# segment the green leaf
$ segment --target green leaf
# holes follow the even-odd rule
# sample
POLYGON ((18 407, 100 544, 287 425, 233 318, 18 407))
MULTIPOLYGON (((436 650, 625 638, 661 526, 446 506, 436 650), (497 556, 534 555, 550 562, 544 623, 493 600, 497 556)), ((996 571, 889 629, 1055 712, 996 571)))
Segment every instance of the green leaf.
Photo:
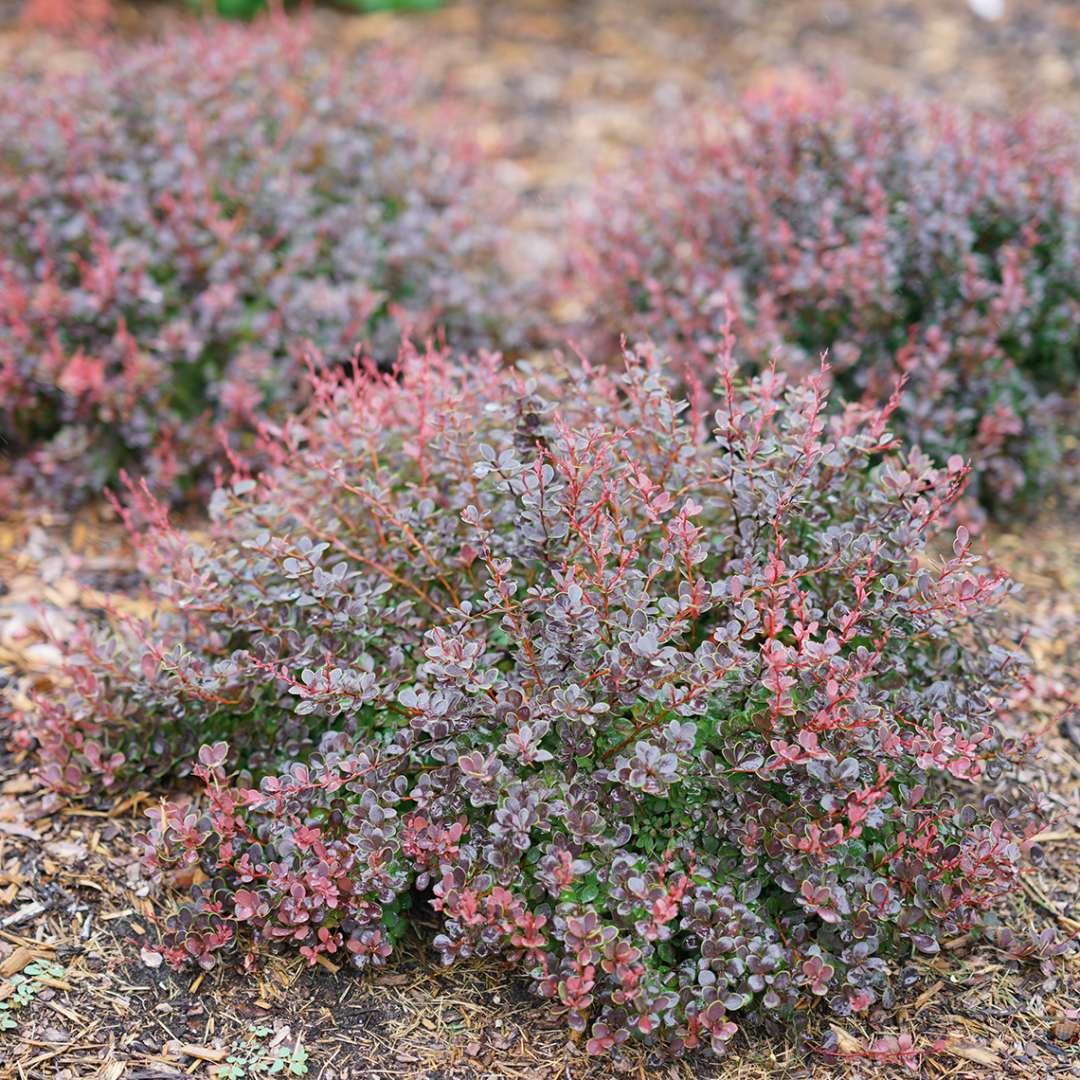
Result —
POLYGON ((415 12, 430 11, 434 10, 441 6, 442 0, 340 0, 344 5, 358 11, 369 13, 385 11, 415 12))
POLYGON ((591 903, 596 900, 599 895, 599 888, 595 880, 586 881, 581 887, 576 890, 577 899, 583 903, 591 903))
POLYGON ((266 7, 265 0, 217 0, 217 10, 220 15, 231 18, 248 19, 252 18, 266 7))

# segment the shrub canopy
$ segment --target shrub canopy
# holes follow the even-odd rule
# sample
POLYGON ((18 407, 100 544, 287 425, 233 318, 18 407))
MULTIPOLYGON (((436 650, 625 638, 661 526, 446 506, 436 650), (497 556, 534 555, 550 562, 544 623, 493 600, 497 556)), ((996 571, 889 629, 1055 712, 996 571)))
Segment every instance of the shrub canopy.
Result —
POLYGON ((270 467, 215 494, 211 535, 199 544, 171 530, 160 508, 139 499, 143 563, 160 597, 160 614, 75 643, 70 697, 43 703, 36 722, 46 780, 79 794, 193 768, 208 788, 202 809, 167 803, 153 811, 143 846, 166 877, 198 866, 208 877, 166 929, 164 955, 174 964, 252 953, 258 942, 381 964, 403 931, 414 891, 440 915, 443 958, 505 953, 603 1054, 632 1036, 722 1052, 740 1016, 794 1018, 801 1003, 820 997, 844 1014, 890 999, 890 962, 971 927, 1016 878, 1040 817, 1011 768, 1028 748, 1006 733, 1019 658, 999 634, 993 607, 1009 583, 980 567, 962 528, 942 554, 932 546, 966 473, 935 468, 920 451, 895 452, 884 411, 851 406, 826 418, 826 371, 798 384, 772 373, 740 383, 727 337, 718 353, 719 409, 706 419, 673 399, 667 375, 647 356, 629 357, 625 372, 504 369, 490 356, 458 368, 445 354, 406 352, 393 377, 370 371, 316 380, 313 407, 263 446, 270 467))

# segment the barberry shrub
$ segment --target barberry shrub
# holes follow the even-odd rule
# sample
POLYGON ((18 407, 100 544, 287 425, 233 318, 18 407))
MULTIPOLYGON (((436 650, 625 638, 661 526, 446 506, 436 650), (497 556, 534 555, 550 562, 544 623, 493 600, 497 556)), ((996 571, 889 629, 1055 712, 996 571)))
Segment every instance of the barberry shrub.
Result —
POLYGON ((333 363, 347 362, 359 342, 392 364, 403 331, 422 337, 445 332, 461 347, 516 344, 529 316, 501 263, 497 235, 510 204, 483 179, 483 163, 468 140, 411 120, 417 100, 401 59, 377 54, 332 63, 311 48, 305 22, 280 20, 252 28, 182 24, 157 44, 105 44, 91 71, 76 75, 9 69, 0 78, 0 419, 17 473, 54 501, 98 491, 125 467, 148 474, 156 490, 177 497, 220 456, 219 427, 242 449, 247 431, 295 402, 307 386, 302 359, 307 342, 333 363))
POLYGON ((419 893, 442 920, 435 946, 445 959, 503 953, 557 1003, 594 1053, 615 1052, 628 1037, 723 1051, 741 1016, 793 1021, 806 1002, 822 998, 843 1015, 889 1000, 891 963, 971 927, 1016 881, 1041 819, 1034 792, 1014 789, 1013 766, 1030 748, 1010 731, 1008 704, 1021 659, 999 636, 993 607, 1010 583, 980 566, 962 526, 941 550, 930 546, 965 480, 965 469, 937 470, 920 451, 895 452, 884 411, 851 406, 827 418, 825 371, 798 385, 773 372, 739 384, 729 337, 720 350, 720 407, 708 421, 672 398, 668 376, 648 355, 629 356, 625 372, 506 368, 487 355, 460 369, 443 353, 406 351, 392 376, 371 369, 316 379, 312 408, 264 449, 274 464, 215 493, 209 535, 188 540, 145 495, 136 501, 144 566, 160 596, 158 619, 85 635, 73 648, 71 696, 42 702, 37 724, 46 781, 76 795, 111 789, 149 774, 195 772, 207 788, 202 804, 162 803, 140 843, 167 881, 203 876, 164 933, 163 954, 174 965, 255 958, 261 944, 380 965, 392 951, 419 893))
POLYGON ((923 107, 892 100, 862 105, 834 85, 810 84, 750 96, 734 111, 714 110, 661 143, 622 176, 607 177, 579 222, 572 258, 574 295, 590 294, 594 356, 623 332, 650 339, 686 364, 686 377, 712 390, 711 358, 729 308, 733 309, 744 364, 758 372, 773 361, 792 373, 813 370, 825 349, 845 398, 888 398, 897 364, 909 375, 895 422, 899 433, 943 464, 956 453, 976 464, 976 493, 991 507, 1015 504, 1054 477, 1065 414, 1059 394, 1075 390, 1080 372, 1080 238, 1078 234, 1075 139, 1065 130, 1029 119, 1004 121, 940 106, 923 107))

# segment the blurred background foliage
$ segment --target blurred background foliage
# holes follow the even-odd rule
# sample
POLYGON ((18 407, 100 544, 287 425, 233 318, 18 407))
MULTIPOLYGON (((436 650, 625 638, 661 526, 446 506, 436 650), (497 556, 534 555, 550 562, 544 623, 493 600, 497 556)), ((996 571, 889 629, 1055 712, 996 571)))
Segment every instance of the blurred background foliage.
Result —
MULTIPOLYGON (((267 0, 185 0, 189 7, 202 13, 215 13, 229 18, 250 19, 265 11, 271 6, 267 0)), ((441 5, 442 0, 335 0, 335 6, 345 9, 362 12, 393 11, 424 11, 433 10, 441 5)))
MULTIPOLYGON (((109 23, 114 15, 116 7, 112 0, 26 0, 21 9, 21 21, 31 26, 64 32, 109 23)), ((214 14, 233 19, 248 20, 275 8, 289 10, 313 7, 312 0, 173 0, 153 6, 186 9, 201 14, 214 14)), ((443 0, 321 0, 326 6, 343 11, 357 13, 431 11, 441 6, 443 0)))

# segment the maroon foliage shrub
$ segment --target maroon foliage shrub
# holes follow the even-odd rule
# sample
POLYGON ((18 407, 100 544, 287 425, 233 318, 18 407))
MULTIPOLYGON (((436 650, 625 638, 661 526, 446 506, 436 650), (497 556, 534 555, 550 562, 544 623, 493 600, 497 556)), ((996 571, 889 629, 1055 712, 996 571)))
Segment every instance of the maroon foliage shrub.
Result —
POLYGON ((811 85, 746 100, 735 113, 716 111, 662 144, 621 177, 606 180, 580 229, 573 258, 575 295, 588 290, 598 333, 593 352, 625 333, 650 339, 688 364, 688 377, 711 390, 716 377, 710 360, 731 306, 745 365, 759 371, 773 359, 790 372, 813 370, 826 349, 844 396, 882 401, 890 395, 897 363, 909 376, 896 421, 899 433, 942 463, 958 453, 976 465, 979 496, 990 505, 1014 502, 1036 485, 1052 480, 1058 453, 1059 391, 1075 388, 1080 370, 1080 243, 1078 239, 1075 139, 1070 132, 1027 119, 1005 122, 941 107, 920 107, 893 101, 862 105, 830 85, 811 85))
POLYGON ((238 444, 258 420, 294 400, 306 385, 302 357, 309 341, 333 364, 349 360, 358 341, 392 363, 403 331, 420 336, 444 330, 457 346, 514 345, 527 318, 498 258, 496 236, 505 207, 479 179, 479 160, 470 145, 438 134, 425 138, 409 118, 402 63, 384 56, 333 64, 310 49, 302 24, 290 22, 256 31, 217 24, 205 30, 186 25, 158 45, 114 46, 98 58, 91 73, 69 76, 7 70, 0 79, 0 417, 20 474, 53 499, 96 491, 123 467, 149 474, 156 489, 176 496, 219 455, 216 427, 228 429, 238 444))
POLYGON ((505 954, 602 1054, 635 1036, 678 1049, 725 1048, 740 1017, 793 1019, 817 997, 844 1015, 889 999, 892 963, 971 927, 1015 883, 1040 820, 1036 792, 1015 789, 1013 766, 1029 748, 1006 731, 1018 657, 1000 635, 993 607, 1009 583, 980 567, 962 528, 940 556, 929 547, 964 482, 964 470, 938 471, 920 451, 894 452, 886 414, 853 407, 826 419, 825 372, 792 386, 774 372, 738 386, 728 340, 718 361, 722 386, 714 419, 686 414, 649 358, 629 358, 626 373, 504 371, 489 357, 458 369, 443 355, 406 353, 396 374, 319 379, 312 409, 265 449, 276 464, 215 494, 211 535, 198 544, 177 533, 144 498, 143 560, 161 597, 158 620, 86 637, 70 660, 74 685, 68 700, 43 703, 37 722, 46 781, 81 794, 157 772, 194 770, 207 786, 202 808, 167 802, 152 812, 145 850, 166 877, 200 867, 208 877, 165 929, 164 957, 211 967, 224 955, 254 961, 260 943, 379 965, 389 955, 418 892, 439 916, 442 957, 505 954))

